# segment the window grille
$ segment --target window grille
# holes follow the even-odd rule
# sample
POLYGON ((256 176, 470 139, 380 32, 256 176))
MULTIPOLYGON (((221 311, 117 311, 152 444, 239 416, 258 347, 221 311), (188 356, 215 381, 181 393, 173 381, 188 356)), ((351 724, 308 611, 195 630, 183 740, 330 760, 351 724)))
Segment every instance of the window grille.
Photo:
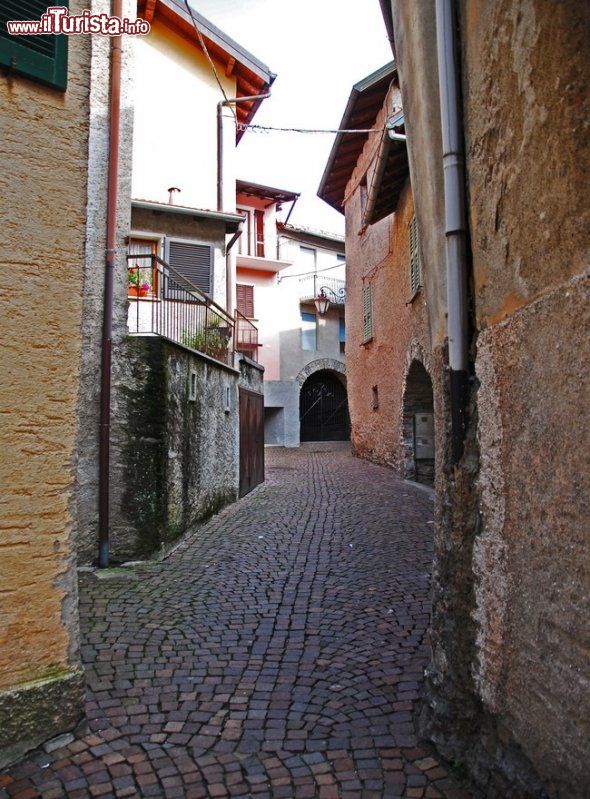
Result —
POLYGON ((412 296, 421 288, 421 279, 419 237, 416 217, 413 216, 408 226, 410 262, 410 282, 412 296))
POLYGON ((365 342, 370 340, 373 335, 372 301, 372 287, 370 283, 368 283, 363 286, 362 292, 363 304, 363 341, 365 342))

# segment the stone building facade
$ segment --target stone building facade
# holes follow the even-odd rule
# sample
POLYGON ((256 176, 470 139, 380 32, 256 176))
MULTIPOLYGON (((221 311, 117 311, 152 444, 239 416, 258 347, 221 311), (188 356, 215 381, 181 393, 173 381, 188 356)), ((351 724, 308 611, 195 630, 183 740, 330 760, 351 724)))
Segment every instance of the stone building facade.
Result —
MULTIPOLYGON (((346 279, 347 373, 352 445, 356 455, 391 466, 405 477, 432 484, 434 473, 434 402, 429 323, 426 307, 426 289, 420 276, 419 238, 413 234, 416 226, 405 144, 385 139, 380 131, 348 139, 342 135, 335 140, 318 194, 346 216, 346 279), (389 183, 377 192, 376 178, 380 163, 389 183), (368 221, 366 217, 367 205, 372 202, 374 208, 368 221)), ((383 128, 395 110, 401 110, 401 98, 395 65, 389 64, 354 86, 340 127, 347 130, 352 125, 378 131, 383 128)))
MULTIPOLYGON (((90 44, 88 37, 74 36, 67 43, 50 40, 54 55, 28 58, 28 43, 7 35, 5 28, 0 31, 0 227, 2 231, 0 248, 1 416, 0 434, 2 498, 0 502, 0 767, 54 735, 73 727, 83 713, 83 677, 79 663, 79 640, 74 537, 76 522, 75 488, 76 406, 80 379, 82 300, 85 235, 86 173, 89 122, 90 44)), ((71 13, 80 13, 86 5, 72 0, 71 13)))
POLYGON ((440 398, 437 411, 436 516, 431 665, 423 730, 448 758, 463 763, 487 796, 583 797, 590 789, 587 619, 589 615, 587 504, 584 488, 588 478, 588 369, 588 261, 590 218, 587 84, 590 76, 585 44, 590 30, 589 6, 568 0, 555 6, 536 0, 482 4, 471 0, 456 3, 466 174, 466 204, 470 238, 469 271, 470 380, 464 453, 457 463, 452 460, 447 360, 444 194, 435 3, 382 1, 384 16, 398 64, 432 343, 433 379, 440 398))

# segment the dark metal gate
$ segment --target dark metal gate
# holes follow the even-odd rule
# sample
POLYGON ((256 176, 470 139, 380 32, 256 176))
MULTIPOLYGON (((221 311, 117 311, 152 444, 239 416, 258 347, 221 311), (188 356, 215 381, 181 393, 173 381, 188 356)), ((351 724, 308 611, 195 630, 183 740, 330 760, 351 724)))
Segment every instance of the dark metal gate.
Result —
POLYGON ((240 497, 250 492, 255 486, 264 481, 264 399, 262 395, 240 387, 239 392, 239 438, 240 454, 239 491, 240 497))
POLYGON ((329 372, 317 372, 306 380, 301 390, 300 399, 300 420, 301 424, 300 441, 337 441, 348 440, 350 436, 350 428, 346 388, 338 378, 329 372))

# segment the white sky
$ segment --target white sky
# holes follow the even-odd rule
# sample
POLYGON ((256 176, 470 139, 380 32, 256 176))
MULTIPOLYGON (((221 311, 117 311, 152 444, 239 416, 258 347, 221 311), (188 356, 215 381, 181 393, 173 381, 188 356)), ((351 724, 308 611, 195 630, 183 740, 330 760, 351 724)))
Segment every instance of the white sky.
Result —
MULTIPOLYGON (((272 87, 272 97, 263 102, 253 122, 257 124, 290 127, 338 128, 353 84, 392 59, 378 0, 234 0, 192 0, 192 6, 267 65, 278 76, 272 87)), ((315 196, 333 142, 334 136, 274 132, 264 133, 251 130, 246 132, 238 148, 238 174, 240 178, 302 193, 290 222, 340 233, 344 232, 344 217, 315 196)))

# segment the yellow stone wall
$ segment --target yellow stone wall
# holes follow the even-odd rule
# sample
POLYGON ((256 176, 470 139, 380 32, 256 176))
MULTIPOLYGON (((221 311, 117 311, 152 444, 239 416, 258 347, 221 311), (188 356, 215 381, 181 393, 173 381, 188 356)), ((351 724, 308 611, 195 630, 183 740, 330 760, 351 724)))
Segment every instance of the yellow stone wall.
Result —
MULTIPOLYGON (((78 657, 78 625, 76 601, 75 558, 72 551, 75 436, 81 341, 82 284, 85 237, 90 40, 84 36, 72 36, 69 41, 68 86, 65 94, 18 75, 0 74, 0 329, 2 344, 0 351, 0 607, 0 693, 40 679, 63 676, 76 667, 78 657)), ((71 13, 78 13, 86 6, 77 0, 70 3, 71 13)))

